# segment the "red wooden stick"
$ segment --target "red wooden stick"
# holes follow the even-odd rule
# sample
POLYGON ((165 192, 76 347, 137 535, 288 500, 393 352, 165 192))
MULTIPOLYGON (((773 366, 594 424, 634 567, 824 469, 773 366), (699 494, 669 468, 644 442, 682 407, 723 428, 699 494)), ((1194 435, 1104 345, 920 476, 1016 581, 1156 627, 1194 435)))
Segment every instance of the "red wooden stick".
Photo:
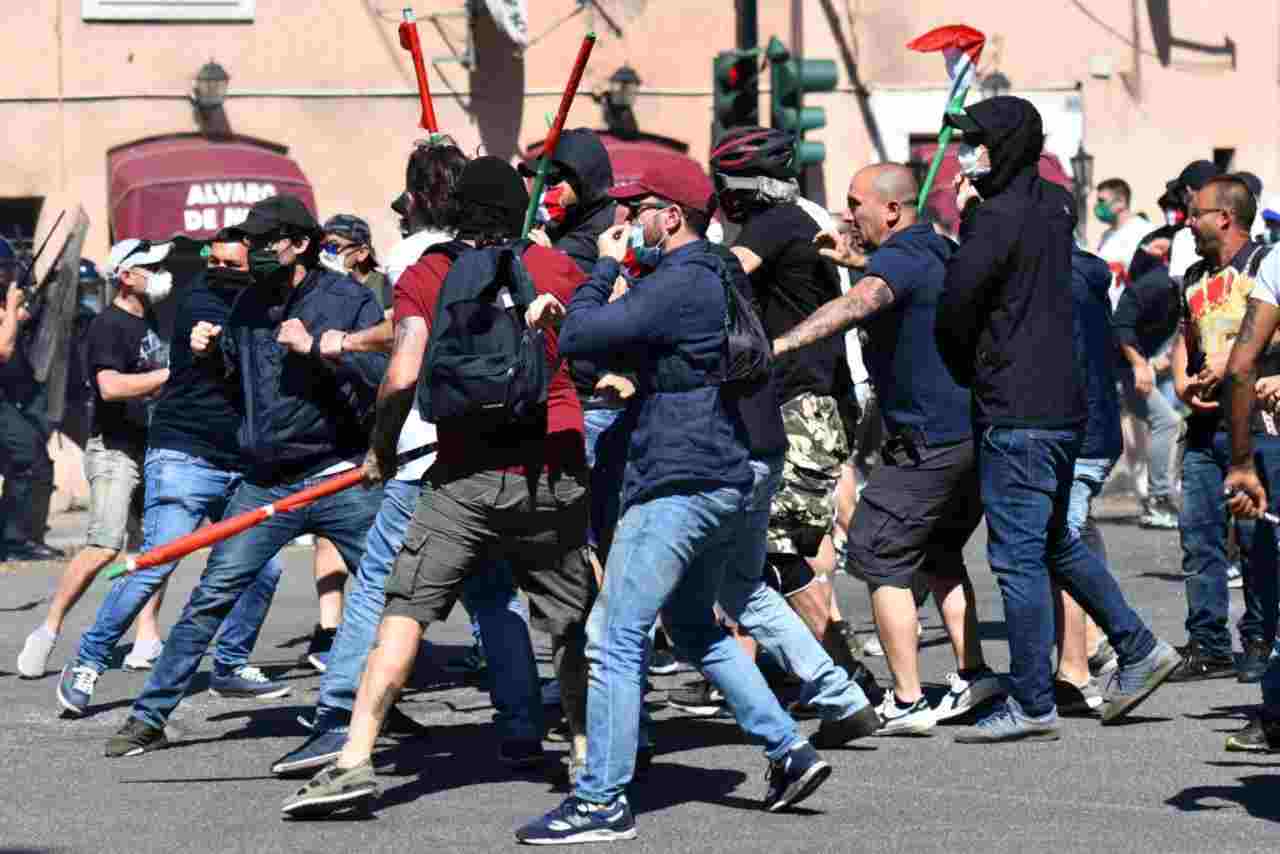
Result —
POLYGON ((555 119, 546 139, 541 157, 549 160, 554 154, 560 135, 577 92, 590 55, 597 39, 595 32, 589 32, 583 39, 568 81, 555 119))
POLYGON ((422 110, 419 126, 432 133, 439 132, 433 107, 417 24, 412 9, 406 7, 403 11, 403 20, 399 27, 399 38, 401 47, 411 53, 416 74, 422 110))

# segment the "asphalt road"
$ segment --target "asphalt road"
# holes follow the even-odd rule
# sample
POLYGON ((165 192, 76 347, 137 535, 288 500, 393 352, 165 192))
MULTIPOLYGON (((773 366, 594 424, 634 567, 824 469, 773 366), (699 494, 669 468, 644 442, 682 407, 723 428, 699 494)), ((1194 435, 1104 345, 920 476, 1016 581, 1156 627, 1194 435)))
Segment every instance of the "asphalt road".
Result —
MULTIPOLYGON (((13 673, 21 642, 40 617, 60 564, 11 564, 0 568, 0 761, 6 791, 0 802, 0 852, 38 850, 75 852, 492 850, 512 848, 514 827, 555 805, 563 795, 543 774, 511 774, 496 761, 488 694, 445 673, 440 665, 470 640, 461 615, 431 630, 432 648, 417 670, 404 709, 435 728, 431 740, 391 747, 377 756, 382 793, 371 819, 283 822, 277 808, 292 784, 271 778, 268 765, 305 736, 293 717, 314 703, 319 677, 297 664, 316 616, 307 550, 290 549, 287 570, 256 652, 255 662, 291 681, 292 696, 267 703, 211 698, 204 673, 172 722, 182 738, 172 749, 129 759, 105 760, 104 740, 121 726, 145 675, 111 671, 101 680, 90 716, 77 720, 62 718, 54 696, 56 673, 30 682, 13 673)), ((1280 758, 1224 753, 1223 740, 1258 699, 1258 686, 1218 681, 1166 687, 1147 701, 1131 724, 1103 729, 1095 720, 1071 719, 1060 742, 982 747, 955 744, 946 726, 927 739, 875 739, 825 754, 836 770, 830 781, 795 813, 771 815, 758 810, 766 763, 731 722, 695 721, 665 711, 658 715, 659 754, 648 783, 632 793, 640 836, 624 850, 639 852, 872 851, 1241 852, 1274 846, 1280 832, 1280 758)), ((1129 598, 1163 638, 1182 643, 1184 607, 1176 533, 1147 532, 1119 520, 1104 525, 1112 566, 1129 598)), ((1008 664, 999 599, 978 538, 970 546, 970 566, 979 591, 985 653, 997 670, 1008 664)), ((926 612, 922 673, 936 684, 953 665, 936 613, 926 612)), ((70 620, 50 665, 61 668, 106 590, 94 588, 70 620)), ((204 562, 199 554, 182 566, 170 589, 164 619, 172 621, 204 562)), ((869 607, 859 583, 841 576, 837 589, 850 617, 865 625, 869 607)), ((690 679, 684 675, 656 680, 660 691, 690 679)), ((883 658, 868 660, 883 682, 883 658)), ((535 637, 544 668, 548 645, 535 637)), ((1232 591, 1234 613, 1241 608, 1240 591, 1232 591)))

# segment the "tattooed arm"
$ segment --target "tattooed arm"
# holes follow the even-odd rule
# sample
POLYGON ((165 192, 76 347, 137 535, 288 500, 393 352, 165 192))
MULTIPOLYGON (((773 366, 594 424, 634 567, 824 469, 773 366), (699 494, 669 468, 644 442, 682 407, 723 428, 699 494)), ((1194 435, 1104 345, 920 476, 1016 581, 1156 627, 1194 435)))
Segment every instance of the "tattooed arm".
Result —
POLYGON ((366 460, 366 481, 376 485, 394 476, 396 469, 396 449, 399 435, 413 403, 413 399, 428 340, 428 327, 425 319, 419 316, 406 316, 395 325, 395 337, 389 364, 378 390, 371 444, 366 460))
POLYGON ((1250 297, 1240 330, 1232 348, 1227 367, 1225 400, 1227 405, 1231 455, 1230 471, 1224 485, 1226 490, 1239 493, 1228 502, 1232 512, 1245 517, 1256 517, 1266 509, 1266 495, 1254 466, 1250 421, 1256 393, 1257 362, 1280 323, 1280 308, 1250 297))
POLYGON ((885 281, 879 277, 867 275, 845 294, 828 302, 803 321, 773 342, 773 352, 775 356, 806 346, 833 335, 841 333, 873 316, 894 301, 893 291, 885 281))

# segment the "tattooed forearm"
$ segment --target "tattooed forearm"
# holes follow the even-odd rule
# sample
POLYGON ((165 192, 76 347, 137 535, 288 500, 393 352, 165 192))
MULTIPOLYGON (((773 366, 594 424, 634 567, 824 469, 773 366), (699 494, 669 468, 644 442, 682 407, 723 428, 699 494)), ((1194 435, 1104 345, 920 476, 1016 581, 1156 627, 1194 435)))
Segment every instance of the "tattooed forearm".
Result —
POLYGON ((774 342, 774 355, 779 355, 811 344, 847 330, 854 325, 864 321, 892 303, 894 299, 893 292, 881 278, 867 275, 847 293, 826 303, 810 316, 774 342))
POLYGON ((1245 312, 1243 317, 1236 342, 1237 345, 1249 344, 1254 338, 1256 333, 1257 315, 1257 307, 1260 301, 1256 299, 1248 299, 1245 312))
POLYGON ((1253 454, 1251 428, 1251 419, 1255 397, 1255 388, 1257 381, 1257 372, 1255 366, 1251 365, 1242 371, 1228 373, 1225 379, 1225 392, 1222 398, 1227 407, 1227 425, 1230 441, 1230 457, 1232 465, 1247 465, 1252 459, 1253 454))

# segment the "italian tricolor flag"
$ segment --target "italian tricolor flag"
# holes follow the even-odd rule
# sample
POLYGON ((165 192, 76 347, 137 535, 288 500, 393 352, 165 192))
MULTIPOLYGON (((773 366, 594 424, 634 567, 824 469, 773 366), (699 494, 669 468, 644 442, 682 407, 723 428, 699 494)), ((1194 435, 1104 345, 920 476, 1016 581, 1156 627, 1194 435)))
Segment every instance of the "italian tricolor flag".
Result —
POLYGON ((943 52, 951 84, 948 104, 958 108, 963 106, 964 96, 975 77, 980 55, 985 44, 985 34, 965 25, 949 25, 934 29, 908 43, 906 48, 920 52, 943 52))

